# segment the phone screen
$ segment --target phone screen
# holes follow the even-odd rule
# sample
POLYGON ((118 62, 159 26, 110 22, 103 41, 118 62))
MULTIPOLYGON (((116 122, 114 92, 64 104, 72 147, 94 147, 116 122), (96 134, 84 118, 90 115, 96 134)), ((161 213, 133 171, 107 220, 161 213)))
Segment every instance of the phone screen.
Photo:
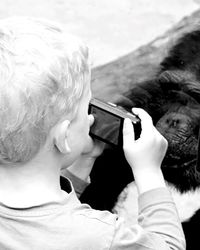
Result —
POLYGON ((118 146, 120 142, 121 138, 122 128, 123 119, 119 117, 118 116, 96 107, 91 105, 90 109, 90 113, 94 115, 95 120, 90 130, 90 134, 98 139, 99 139, 105 142, 118 146))

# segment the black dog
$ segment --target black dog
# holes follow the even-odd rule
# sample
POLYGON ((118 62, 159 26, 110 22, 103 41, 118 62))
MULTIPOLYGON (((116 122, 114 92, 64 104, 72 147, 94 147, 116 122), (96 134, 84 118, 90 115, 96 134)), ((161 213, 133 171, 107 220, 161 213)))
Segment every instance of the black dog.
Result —
MULTIPOLYGON (((124 101, 117 104, 124 107, 127 111, 131 111, 131 107, 140 107, 146 110, 152 116, 154 124, 161 133, 165 136, 168 141, 169 145, 167 153, 162 165, 162 169, 165 179, 177 189, 181 193, 186 193, 200 188, 200 167, 197 163, 198 138, 200 119, 200 31, 197 30, 187 34, 178 40, 177 44, 171 48, 168 55, 160 65, 160 69, 155 78, 138 84, 126 94, 128 102, 124 101)), ((118 197, 121 192, 128 184, 134 180, 132 173, 124 157, 122 150, 109 147, 104 151, 102 156, 97 160, 91 174, 92 183, 85 191, 81 197, 81 201, 89 203, 94 208, 112 210, 118 197)), ((200 249, 198 237, 200 226, 200 210, 198 210, 190 220, 183 222, 183 226, 186 237, 187 245, 187 249, 200 249)))

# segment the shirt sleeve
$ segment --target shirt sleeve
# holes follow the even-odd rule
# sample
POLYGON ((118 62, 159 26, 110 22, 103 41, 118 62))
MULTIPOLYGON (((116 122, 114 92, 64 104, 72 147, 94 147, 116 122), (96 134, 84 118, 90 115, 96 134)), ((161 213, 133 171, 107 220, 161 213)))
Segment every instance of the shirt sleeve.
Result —
POLYGON ((166 188, 157 188, 144 193, 139 196, 138 201, 139 209, 138 224, 134 225, 130 227, 125 226, 123 220, 119 218, 116 223, 112 244, 110 249, 115 250, 127 250, 131 249, 144 250, 171 250, 169 249, 178 250, 185 250, 185 240, 182 228, 175 205, 169 192, 166 188))

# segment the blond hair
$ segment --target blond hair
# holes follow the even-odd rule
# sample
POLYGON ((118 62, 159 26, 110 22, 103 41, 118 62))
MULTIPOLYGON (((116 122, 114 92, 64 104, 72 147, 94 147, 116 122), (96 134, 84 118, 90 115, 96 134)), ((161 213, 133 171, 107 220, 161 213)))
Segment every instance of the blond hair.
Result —
POLYGON ((84 86, 90 78, 90 71, 88 63, 88 49, 76 38, 66 33, 61 27, 46 20, 36 19, 25 17, 14 17, 0 21, 0 163, 11 163, 24 162, 29 160, 38 152, 40 148, 45 142, 49 131, 64 114, 74 114, 83 91, 84 86))

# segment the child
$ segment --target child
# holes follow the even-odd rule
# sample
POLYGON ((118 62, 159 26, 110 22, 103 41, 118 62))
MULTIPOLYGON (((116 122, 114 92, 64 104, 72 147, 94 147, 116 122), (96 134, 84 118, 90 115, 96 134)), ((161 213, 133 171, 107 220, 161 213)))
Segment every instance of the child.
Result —
POLYGON ((66 33, 59 27, 46 21, 29 18, 17 17, 0 20, 0 233, 0 249, 12 249, 16 250, 39 249, 45 250, 84 249, 89 250, 96 249, 185 249, 185 242, 181 226, 174 203, 166 187, 160 167, 163 158, 167 147, 167 142, 159 133, 152 124, 151 118, 145 111, 138 109, 133 110, 141 117, 142 131, 140 139, 135 141, 131 122, 126 120, 124 126, 124 152, 134 174, 139 193, 139 211, 138 224, 126 229, 123 219, 106 211, 98 211, 91 209, 88 205, 80 203, 69 181, 68 182, 68 192, 62 191, 60 187, 60 177, 61 169, 67 168, 81 179, 87 180, 94 161, 101 151, 89 136, 89 130, 94 118, 88 114, 88 105, 91 97, 90 82, 90 72, 87 48, 79 41, 66 33))

